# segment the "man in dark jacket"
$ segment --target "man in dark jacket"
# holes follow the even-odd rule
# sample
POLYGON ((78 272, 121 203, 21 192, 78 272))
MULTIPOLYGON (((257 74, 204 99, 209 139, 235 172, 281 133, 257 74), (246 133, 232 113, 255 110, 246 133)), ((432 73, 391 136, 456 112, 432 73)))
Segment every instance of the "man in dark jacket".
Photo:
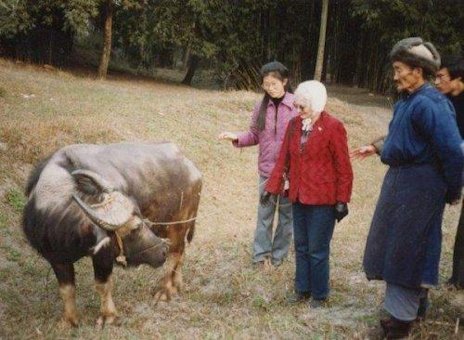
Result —
POLYGON ((449 100, 426 81, 437 73, 441 58, 431 43, 423 42, 421 38, 408 38, 400 41, 393 48, 390 54, 397 90, 404 96, 396 103, 388 133, 379 152, 382 162, 389 165, 373 218, 366 245, 363 264, 366 275, 369 280, 382 280, 386 282, 386 289, 384 307, 391 317, 380 322, 387 338, 396 338, 408 336, 412 322, 416 319, 420 300, 424 297, 427 289, 438 284, 438 267, 441 249, 441 226, 445 203, 457 204, 460 200, 464 159, 460 146, 462 140, 455 122, 454 110, 449 100))
MULTIPOLYGON (((455 110, 457 122, 461 137, 464 138, 464 58, 456 56, 451 56, 443 59, 441 66, 436 75, 435 82, 437 89, 448 97, 453 104, 455 110)), ((464 200, 463 202, 461 212, 457 229, 454 247, 452 275, 448 282, 460 289, 464 288, 464 200)))

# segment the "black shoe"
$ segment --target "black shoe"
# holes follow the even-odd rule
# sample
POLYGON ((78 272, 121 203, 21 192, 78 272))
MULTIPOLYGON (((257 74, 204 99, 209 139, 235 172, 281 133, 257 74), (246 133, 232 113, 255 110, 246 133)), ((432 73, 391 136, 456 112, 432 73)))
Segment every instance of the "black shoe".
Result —
POLYGON ((309 303, 309 305, 310 309, 314 309, 324 307, 326 303, 326 299, 314 299, 313 297, 309 303))
POLYGON ((286 297, 286 299, 287 303, 292 304, 296 304, 305 301, 309 299, 311 295, 310 293, 306 293, 294 292, 286 297))
POLYGON ((400 339, 408 337, 410 333, 412 322, 402 321, 393 317, 389 317, 391 318, 385 320, 381 320, 380 323, 383 329, 386 339, 400 339))
POLYGON ((422 321, 426 318, 426 314, 429 307, 429 302, 428 297, 424 297, 420 299, 419 304, 416 321, 422 321))

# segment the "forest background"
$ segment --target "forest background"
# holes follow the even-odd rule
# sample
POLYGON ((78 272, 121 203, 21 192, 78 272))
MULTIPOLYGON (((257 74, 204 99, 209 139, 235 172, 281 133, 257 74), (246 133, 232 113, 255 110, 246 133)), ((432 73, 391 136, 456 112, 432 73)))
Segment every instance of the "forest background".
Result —
POLYGON ((207 71, 212 86, 223 89, 256 89, 259 85, 258 69, 264 63, 276 59, 289 66, 295 85, 302 80, 317 78, 327 83, 361 87, 380 93, 388 92, 391 86, 388 64, 388 53, 395 41, 408 36, 419 36, 434 43, 442 54, 459 54, 463 52, 464 22, 464 2, 459 0, 280 0, 41 0, 0 0, 0 55, 25 61, 62 67, 83 64, 97 68, 99 76, 104 78, 108 70, 129 70, 139 74, 154 75, 157 69, 179 69, 184 71, 183 83, 192 84, 201 70, 207 71), (315 74, 318 51, 322 58, 320 70, 315 74))

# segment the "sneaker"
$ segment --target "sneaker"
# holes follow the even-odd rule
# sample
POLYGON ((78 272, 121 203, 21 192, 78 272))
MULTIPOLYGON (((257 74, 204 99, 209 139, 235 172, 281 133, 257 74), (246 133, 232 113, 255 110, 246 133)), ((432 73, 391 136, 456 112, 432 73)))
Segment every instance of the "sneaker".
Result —
POLYGON ((314 309, 322 307, 324 307, 326 302, 326 299, 316 299, 314 298, 310 300, 309 305, 310 309, 314 309))
POLYGON ((286 297, 286 301, 290 304, 296 304, 305 301, 309 299, 311 294, 309 293, 303 292, 305 293, 296 292, 294 292, 292 293, 286 297))

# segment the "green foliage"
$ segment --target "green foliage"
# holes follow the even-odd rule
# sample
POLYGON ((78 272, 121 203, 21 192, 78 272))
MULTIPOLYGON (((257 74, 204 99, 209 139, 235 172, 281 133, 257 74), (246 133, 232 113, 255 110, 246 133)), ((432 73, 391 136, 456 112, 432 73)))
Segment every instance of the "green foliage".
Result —
POLYGON ((48 27, 54 27, 59 24, 61 30, 71 31, 79 35, 86 34, 90 28, 90 20, 98 15, 98 10, 102 0, 43 0, 39 1, 25 0, 0 0, 0 37, 11 38, 18 34, 24 34, 33 29, 39 26, 48 27))
POLYGON ((12 38, 17 34, 27 32, 33 25, 33 23, 27 8, 26 0, 0 0, 0 37, 12 38))
POLYGON ((14 208, 17 212, 21 212, 23 209, 25 205, 26 201, 24 194, 20 191, 16 189, 11 189, 7 192, 6 197, 9 205, 14 208))
MULTIPOLYGON (((213 70, 214 77, 225 86, 250 89, 258 86, 257 69, 267 61, 278 59, 288 66, 296 82, 313 77, 317 49, 322 1, 254 0, 113 0, 113 54, 124 59, 135 69, 152 70, 156 67, 174 67, 181 64, 185 66, 189 56, 200 61, 200 66, 213 70)), ((441 53, 462 53, 464 30, 464 1, 415 0, 352 0, 348 1, 330 1, 325 58, 325 70, 323 76, 328 81, 346 83, 385 92, 390 82, 387 56, 392 45, 398 40, 408 36, 420 36, 433 42, 441 53)), ((0 39, 9 39, 14 42, 16 37, 27 37, 26 41, 44 39, 31 33, 35 30, 65 31, 65 39, 71 40, 92 35, 101 35, 101 27, 105 16, 103 3, 108 0, 0 0, 0 39)), ((101 44, 94 44, 94 55, 100 55, 101 44)), ((33 50, 30 44, 19 47, 26 50, 33 50)), ((25 55, 34 60, 33 51, 25 55)), ((16 46, 10 47, 10 51, 16 51, 16 46)))
POLYGON ((7 217, 0 212, 0 229, 5 229, 7 225, 7 217))

